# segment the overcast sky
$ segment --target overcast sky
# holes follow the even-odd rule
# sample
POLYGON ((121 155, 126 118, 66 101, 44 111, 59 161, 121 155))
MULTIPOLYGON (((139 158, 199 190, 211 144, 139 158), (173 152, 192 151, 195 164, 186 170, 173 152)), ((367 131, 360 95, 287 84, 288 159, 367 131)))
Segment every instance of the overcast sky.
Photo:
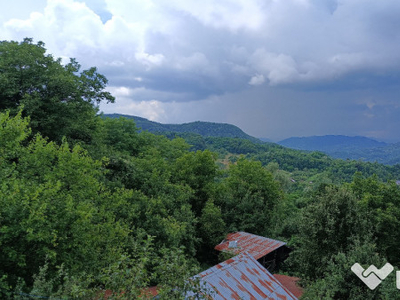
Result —
POLYGON ((252 136, 269 138, 275 141, 289 137, 334 134, 367 136, 386 141, 400 141, 400 0, 150 0, 0 0, 0 40, 21 40, 25 37, 44 42, 50 54, 67 59, 73 56, 85 69, 95 65, 109 80, 109 89, 116 98, 116 103, 100 106, 105 113, 120 113, 140 116, 164 123, 181 123, 199 120, 235 124, 252 136))

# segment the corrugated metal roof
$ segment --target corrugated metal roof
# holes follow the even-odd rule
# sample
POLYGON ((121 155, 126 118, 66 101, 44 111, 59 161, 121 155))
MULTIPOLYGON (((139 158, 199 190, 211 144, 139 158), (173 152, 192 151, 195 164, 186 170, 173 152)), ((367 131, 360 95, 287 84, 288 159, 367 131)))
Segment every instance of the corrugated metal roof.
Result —
MULTIPOLYGON (((245 252, 198 274, 194 277, 199 279, 205 290, 212 291, 211 297, 216 300, 229 299, 297 299, 291 292, 287 289, 267 270, 250 255, 245 252)), ((187 298, 194 296, 193 293, 186 294, 187 298)))
POLYGON ((216 250, 237 254, 241 253, 245 251, 255 258, 258 259, 264 256, 282 246, 287 244, 281 241, 275 240, 260 236, 244 232, 237 232, 228 234, 225 240, 215 247, 216 250), (229 247, 230 242, 234 242, 232 241, 236 241, 237 248, 229 247))
POLYGON ((297 282, 301 279, 297 277, 292 277, 284 275, 276 274, 272 275, 285 287, 294 295, 298 298, 300 298, 301 297, 303 293, 303 289, 297 285, 297 282))

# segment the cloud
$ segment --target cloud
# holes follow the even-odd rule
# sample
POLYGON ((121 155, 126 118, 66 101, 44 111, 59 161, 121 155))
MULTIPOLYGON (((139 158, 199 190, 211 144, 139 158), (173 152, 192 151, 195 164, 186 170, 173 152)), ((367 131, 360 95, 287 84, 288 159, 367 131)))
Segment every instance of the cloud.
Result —
MULTIPOLYGON (((33 37, 35 41, 44 40, 49 52, 58 57, 74 57, 86 68, 95 66, 109 79, 110 89, 116 93, 118 108, 122 110, 134 109, 161 120, 163 115, 173 115, 172 120, 184 119, 189 116, 214 119, 221 115, 225 105, 231 107, 229 120, 240 122, 239 117, 233 118, 235 106, 240 108, 242 112, 250 109, 249 100, 256 108, 263 100, 274 109, 274 102, 266 99, 265 95, 270 95, 274 101, 283 101, 276 95, 285 90, 293 97, 303 102, 305 108, 296 110, 309 115, 318 103, 328 106, 322 99, 340 102, 340 92, 372 92, 375 96, 371 113, 376 117, 361 122, 365 127, 374 126, 373 122, 384 122, 382 116, 384 109, 377 111, 380 103, 385 102, 385 108, 393 107, 390 101, 398 103, 397 87, 400 79, 400 2, 396 0, 377 1, 369 0, 289 0, 285 1, 269 0, 223 0, 219 1, 167 0, 49 0, 28 1, 16 0, 6 2, 7 14, 0 15, 0 35, 6 40, 21 40, 25 37, 33 37), (305 91, 319 93, 320 100, 312 103, 294 92, 301 93, 305 91), (338 95, 339 99, 333 98, 331 94, 338 95), (135 104, 130 108, 130 102, 135 104)), ((302 128, 299 124, 309 122, 310 118, 298 119, 295 128, 302 128)), ((333 128, 338 126, 332 118, 321 118, 332 124, 333 128)), ((295 112, 293 103, 284 108, 295 112)), ((348 96, 346 100, 354 104, 356 100, 348 96)), ((348 125, 362 130, 357 124, 350 124, 350 117, 348 125)), ((348 109, 360 110, 358 104, 348 109)), ((304 130, 312 131, 312 127, 304 126, 304 130)), ((327 110, 327 114, 332 116, 334 112, 327 110)), ((363 109, 369 109, 363 103, 363 109)))
POLYGON ((150 69, 153 66, 161 66, 163 62, 165 59, 164 55, 160 54, 156 54, 152 55, 144 52, 136 52, 135 55, 136 60, 140 62, 148 68, 146 69, 150 69))
POLYGON ((264 83, 265 79, 263 75, 258 74, 251 77, 251 78, 249 82, 250 85, 260 85, 264 83))
POLYGON ((235 32, 240 29, 253 30, 259 29, 263 21, 264 17, 262 11, 262 1, 252 0, 219 0, 221 1, 205 0, 200 2, 196 1, 174 0, 163 1, 167 3, 167 6, 171 5, 175 9, 186 13, 195 18, 204 25, 218 29, 225 29, 235 32))
POLYGON ((155 100, 148 101, 144 101, 136 102, 129 101, 125 104, 122 100, 117 109, 121 111, 129 112, 130 115, 142 116, 148 119, 153 121, 157 121, 162 120, 162 116, 165 112, 162 102, 155 100))
POLYGON ((100 107, 104 113, 109 113, 118 112, 118 113, 131 115, 140 116, 147 118, 154 121, 162 121, 165 114, 164 103, 154 99, 148 100, 131 100, 136 98, 139 93, 144 91, 144 88, 134 89, 133 90, 127 87, 109 87, 108 90, 119 100, 113 104, 107 104, 103 103, 100 107))
POLYGON ((272 1, 250 0, 225 0, 217 2, 208 0, 202 2, 177 0, 143 1, 108 0, 98 1, 48 0, 46 6, 31 13, 28 18, 16 18, 15 14, 0 27, 0 33, 8 39, 20 39, 29 36, 45 41, 50 52, 60 56, 75 57, 86 66, 95 65, 112 74, 115 67, 122 69, 118 77, 109 77, 113 85, 124 85, 132 80, 132 87, 137 87, 134 78, 139 77, 152 86, 146 87, 157 90, 165 88, 162 77, 173 77, 183 85, 190 85, 194 92, 187 100, 200 99, 195 94, 210 95, 233 91, 261 82, 261 75, 270 86, 337 80, 338 77, 358 71, 384 73, 400 66, 399 32, 389 24, 400 24, 393 7, 400 7, 396 1, 378 2, 370 0, 363 1, 353 0, 342 2, 331 0, 318 1, 304 0, 272 1), (108 20, 104 21, 105 14, 109 14, 108 20), (190 78, 188 83, 184 78, 190 78))

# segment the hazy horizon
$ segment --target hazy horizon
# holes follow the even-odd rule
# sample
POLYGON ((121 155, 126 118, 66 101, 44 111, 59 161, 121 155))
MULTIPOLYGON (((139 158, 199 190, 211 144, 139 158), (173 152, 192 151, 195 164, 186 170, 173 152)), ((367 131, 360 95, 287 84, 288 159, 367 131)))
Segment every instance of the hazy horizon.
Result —
MULTIPOLYGON (((291 136, 286 138, 275 140, 270 139, 269 137, 257 136, 253 136, 253 137, 257 138, 261 140, 268 140, 272 142, 277 143, 290 138, 304 138, 317 137, 338 136, 348 137, 352 138, 355 137, 359 137, 366 138, 378 141, 379 142, 384 142, 389 144, 392 143, 396 143, 399 141, 387 141, 381 140, 371 137, 356 135, 340 135, 330 134, 328 135, 321 135, 299 136, 291 136)), ((237 126, 236 125, 224 122, 202 121, 204 120, 194 120, 189 122, 175 123, 169 123, 153 121, 164 125, 179 125, 191 123, 196 122, 203 122, 216 123, 227 124, 237 126)), ((133 115, 118 113, 105 113, 106 115, 113 114, 117 114, 124 115, 132 117, 137 117, 146 119, 150 121, 152 121, 143 116, 133 115)), ((251 136, 252 135, 247 132, 246 132, 241 128, 238 125, 237 127, 240 129, 245 133, 251 136)))

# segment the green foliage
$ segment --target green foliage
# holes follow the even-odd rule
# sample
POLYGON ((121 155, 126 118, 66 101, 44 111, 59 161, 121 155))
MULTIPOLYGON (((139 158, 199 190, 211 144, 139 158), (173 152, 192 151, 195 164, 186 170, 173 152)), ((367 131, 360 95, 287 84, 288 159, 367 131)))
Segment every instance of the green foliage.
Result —
POLYGON ((113 151, 118 151, 122 153, 126 153, 128 155, 136 156, 139 152, 140 145, 142 141, 137 132, 137 129, 135 124, 132 120, 124 118, 113 119, 111 118, 103 118, 103 124, 102 129, 104 137, 102 142, 107 146, 112 147, 113 151))
POLYGON ((21 118, 21 110, 14 118, 10 118, 9 112, 4 113, 0 115, 0 160, 9 160, 13 159, 18 156, 19 152, 21 149, 20 145, 29 135, 31 131, 28 126, 29 120, 21 118))
MULTIPOLYGON (((1 165, 1 174, 7 175, 2 177, 0 188, 1 205, 0 210, 0 236, 2 271, 8 274, 14 274, 8 279, 15 282, 16 277, 22 277, 28 282, 43 263, 46 255, 53 265, 63 262, 67 268, 73 270, 97 270, 102 264, 113 260, 122 250, 128 239, 129 227, 117 221, 108 208, 110 200, 118 202, 120 195, 106 191, 101 181, 102 173, 101 162, 94 161, 77 145, 71 150, 65 141, 60 147, 45 140, 38 134, 26 147, 16 142, 16 149, 20 148, 19 155, 1 165)), ((17 116, 10 123, 18 123, 21 117, 17 116)), ((17 138, 27 131, 22 127, 17 138)))
POLYGON ((200 262, 209 264, 211 265, 216 263, 217 258, 214 254, 213 248, 222 241, 227 232, 226 226, 221 209, 221 208, 215 205, 213 200, 211 199, 206 202, 198 222, 198 235, 202 242, 198 246, 197 257, 200 262))
POLYGON ((357 239, 351 245, 349 251, 345 253, 341 252, 332 256, 322 276, 308 286, 302 299, 367 299, 399 299, 400 297, 396 288, 395 281, 395 272, 388 276, 379 287, 372 291, 352 272, 350 271, 351 267, 354 263, 364 263, 364 269, 372 264, 380 268, 388 262, 376 252, 376 246, 368 242, 360 243, 357 239))
POLYGON ((368 216, 358 205, 355 197, 352 192, 344 188, 340 188, 329 186, 315 195, 314 201, 304 208, 299 225, 299 232, 297 248, 291 255, 297 270, 300 270, 303 277, 313 280, 320 278, 327 269, 328 264, 332 257, 340 252, 347 253, 355 239, 362 240, 367 239, 371 237, 368 221, 368 216))
POLYGON ((97 128, 96 107, 101 101, 113 102, 114 98, 108 92, 104 91, 107 81, 105 77, 97 72, 96 67, 80 72, 80 65, 72 58, 69 64, 63 65, 60 59, 55 59, 50 55, 46 54, 46 50, 42 42, 34 44, 32 39, 24 39, 22 43, 4 41, 0 42, 0 110, 10 109, 14 113, 23 105, 25 114, 30 116, 31 121, 30 125, 34 133, 40 132, 44 136, 58 142, 65 136, 72 141, 81 141, 91 143, 93 131, 97 128))
POLYGON ((275 207, 282 198, 282 194, 279 188, 279 184, 273 180, 272 174, 262 167, 260 162, 246 160, 242 157, 235 165, 231 165, 223 182, 224 192, 218 200, 222 210, 224 219, 229 231, 247 231, 254 234, 265 235, 270 232, 271 219, 275 207))
POLYGON ((217 174, 217 169, 214 156, 210 151, 198 151, 185 154, 176 160, 173 171, 173 180, 182 184, 187 184, 194 192, 191 202, 192 208, 198 218, 200 216, 203 209, 212 192, 214 180, 217 174))
POLYGON ((66 65, 46 54, 43 43, 33 44, 29 38, 21 42, 0 42, 0 111, 0 153, 0 295, 4 298, 31 297, 25 294, 72 299, 93 299, 107 293, 114 299, 149 298, 148 287, 158 285, 161 299, 181 299, 185 296, 200 297, 201 286, 192 276, 199 271, 198 267, 215 263, 217 258, 212 249, 229 232, 240 230, 287 241, 294 250, 285 268, 301 277, 307 286, 306 299, 380 298, 385 299, 396 297, 385 283, 376 292, 367 295, 365 287, 349 270, 353 262, 381 265, 387 259, 394 264, 400 264, 399 250, 400 188, 392 180, 400 178, 400 167, 353 161, 335 160, 319 152, 303 152, 284 148, 276 144, 255 142, 248 138, 227 138, 237 130, 229 125, 196 123, 171 126, 150 122, 152 128, 163 128, 164 137, 140 130, 142 119, 136 118, 140 125, 127 118, 107 118, 95 115, 100 101, 113 101, 113 97, 104 90, 107 80, 93 68, 82 72, 78 63, 73 59, 66 65))
POLYGON ((360 205, 366 209, 371 216, 370 220, 374 233, 375 238, 381 252, 383 254, 393 263, 400 264, 400 257, 398 251, 400 244, 400 234, 398 230, 400 223, 400 187, 393 182, 387 183, 380 182, 376 176, 365 178, 364 179, 360 173, 355 174, 354 180, 350 186, 360 200, 360 205))
POLYGON ((201 217, 199 221, 200 226, 201 236, 207 245, 213 247, 219 243, 222 239, 226 231, 226 226, 224 221, 222 217, 222 213, 220 208, 214 204, 213 200, 208 200, 205 205, 202 211, 201 217))
MULTIPOLYGON (((4 295, 10 287, 15 292, 58 296, 87 297, 101 291, 99 284, 123 294, 128 299, 140 295, 145 287, 154 282, 162 285, 164 291, 172 290, 195 272, 183 253, 194 254, 196 241, 195 220, 189 201, 192 193, 188 186, 171 183, 170 164, 174 163, 178 152, 187 146, 180 141, 154 140, 145 146, 146 150, 143 157, 130 157, 131 162, 140 165, 143 172, 148 172, 148 182, 140 183, 140 192, 121 188, 108 188, 104 166, 105 162, 93 160, 78 144, 71 149, 66 140, 59 146, 36 135, 34 139, 26 143, 29 130, 27 122, 20 114, 12 118, 7 114, 0 114, 0 137, 2 154, 0 196, 0 251, 2 286, 4 295), (141 240, 144 233, 155 235, 155 243, 151 240, 141 245, 134 241, 141 240), (173 280, 163 272, 167 266, 172 271, 177 267, 173 280), (186 246, 185 250, 179 250, 180 246, 186 246)), ((126 129, 123 121, 118 125, 126 129)), ((124 153, 125 149, 118 149, 119 153, 124 153)))
POLYGON ((182 136, 180 135, 192 137, 195 135, 205 137, 222 137, 246 139, 259 144, 261 141, 253 137, 248 135, 236 126, 229 124, 206 122, 199 121, 182 124, 163 124, 147 120, 147 119, 135 116, 115 114, 108 114, 107 117, 112 118, 124 117, 134 119, 138 127, 146 131, 157 134, 161 133, 170 136, 174 135, 182 136))

